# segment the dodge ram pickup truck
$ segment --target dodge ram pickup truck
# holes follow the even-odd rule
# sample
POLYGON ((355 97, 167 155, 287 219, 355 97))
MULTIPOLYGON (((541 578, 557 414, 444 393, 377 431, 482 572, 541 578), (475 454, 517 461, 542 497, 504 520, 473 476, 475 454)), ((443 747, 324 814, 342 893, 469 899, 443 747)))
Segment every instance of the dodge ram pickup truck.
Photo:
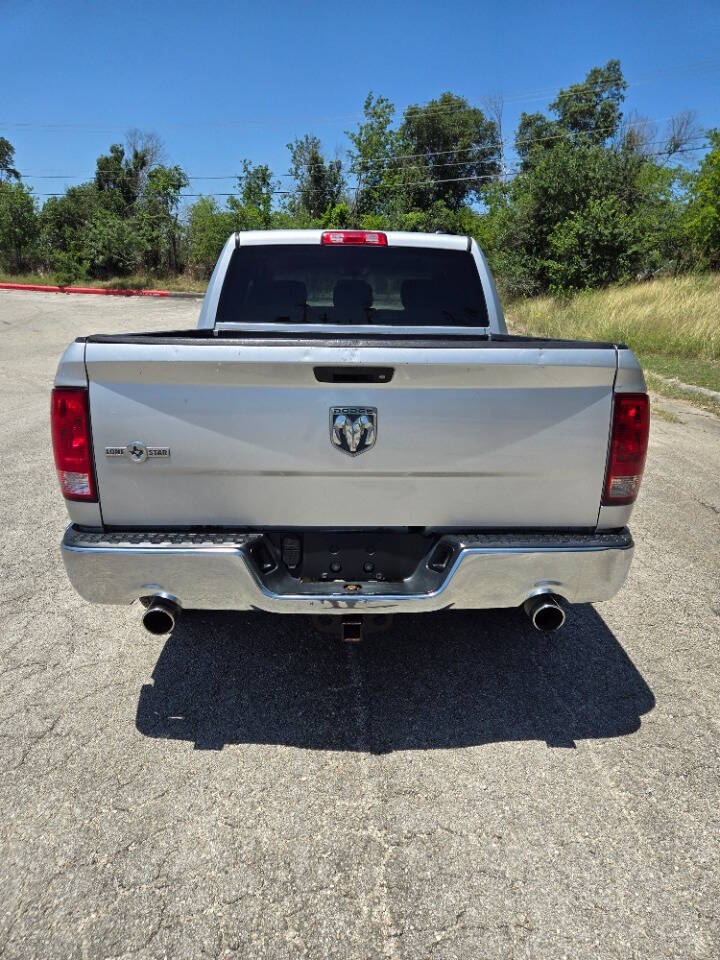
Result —
POLYGON ((459 236, 352 230, 282 230, 237 233, 227 241, 210 281, 196 329, 173 332, 85 336, 70 345, 60 361, 50 406, 55 463, 71 521, 60 548, 71 583, 85 599, 106 605, 142 601, 147 630, 168 634, 182 609, 224 609, 335 615, 346 639, 358 638, 364 615, 523 606, 538 629, 556 629, 565 621, 564 605, 612 598, 626 578, 634 546, 626 525, 640 484, 648 441, 649 409, 643 374, 631 351, 621 344, 554 340, 508 334, 496 288, 484 256, 473 239, 459 236))

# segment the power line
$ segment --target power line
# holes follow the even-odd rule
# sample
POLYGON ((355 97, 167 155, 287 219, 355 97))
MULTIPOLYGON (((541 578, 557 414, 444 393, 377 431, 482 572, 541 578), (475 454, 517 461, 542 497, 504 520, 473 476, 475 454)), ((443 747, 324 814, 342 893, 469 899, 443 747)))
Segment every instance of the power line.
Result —
MULTIPOLYGON (((647 75, 625 81, 624 89, 645 84, 659 77, 680 73, 705 72, 720 69, 720 59, 707 59, 686 64, 663 69, 647 75)), ((273 125, 299 122, 298 115, 271 120, 248 118, 237 120, 207 121, 186 121, 165 123, 163 127, 182 128, 234 127, 245 124, 254 125, 273 125)), ((16 128, 74 129, 75 128, 116 129, 123 124, 110 125, 90 122, 65 121, 61 122, 41 122, 0 120, 0 126, 16 128)), ((454 106, 439 104, 432 100, 419 104, 408 104, 402 112, 426 110, 441 113, 456 113, 475 105, 469 104, 454 106)), ((562 90, 532 91, 503 99, 506 103, 545 99, 550 96, 556 96, 563 91, 562 90)), ((302 118, 303 124, 343 122, 360 118, 365 115, 356 113, 331 117, 302 118)), ((569 84, 574 90, 593 89, 616 85, 616 80, 597 80, 569 84)), ((482 109, 482 103, 475 108, 482 109)))
MULTIPOLYGON (((454 178, 431 179, 419 181, 412 181, 402 185, 383 187, 389 191, 451 183, 464 182, 500 181, 504 178, 500 175, 476 175, 454 178)), ((180 193, 181 198, 220 197, 225 198, 238 196, 234 193, 224 192, 208 192, 204 193, 180 193)), ((707 143, 699 146, 678 149, 673 153, 690 153, 705 149, 710 145, 707 143)), ((289 196, 294 195, 295 190, 273 190, 267 192, 272 195, 289 196)), ((666 151, 643 153, 643 157, 667 157, 666 151)), ((64 197, 65 193, 51 192, 34 194, 43 197, 64 197)), ((374 190, 378 188, 369 188, 359 185, 347 187, 346 192, 355 192, 362 189, 374 190)), ((516 174, 520 172, 520 168, 516 167, 507 171, 508 174, 516 174)))
MULTIPOLYGON (((398 155, 387 157, 376 156, 365 159, 362 164, 363 168, 372 163, 383 164, 392 164, 399 160, 443 156, 452 153, 465 153, 477 150, 477 146, 466 148, 459 148, 425 153, 398 155)), ((565 132, 541 137, 530 137, 519 140, 506 139, 499 143, 504 146, 528 143, 533 144, 547 142, 554 140, 571 140, 579 138, 565 132)), ((88 181, 94 179, 94 174, 80 175, 56 174, 29 174, 23 173, 21 178, 34 180, 43 179, 72 179, 88 181)), ((225 175, 194 175, 186 174, 187 180, 218 180, 241 179, 243 174, 236 173, 225 175)), ((647 119, 633 123, 631 127, 644 126, 673 120, 673 116, 659 119, 647 119)), ((452 160, 445 162, 431 164, 433 168, 457 165, 473 161, 469 160, 452 160)), ((413 169, 426 169, 426 164, 409 165, 404 163, 397 168, 401 171, 413 169)), ((705 134, 687 138, 687 142, 707 139, 705 134)), ((649 141, 648 145, 656 145, 667 142, 667 138, 649 141)), ((293 173, 288 172, 274 175, 280 177, 294 177, 293 173)), ((616 129, 614 127, 598 128, 594 133, 616 129)), ((307 169, 314 169, 321 164, 310 164, 307 169)))

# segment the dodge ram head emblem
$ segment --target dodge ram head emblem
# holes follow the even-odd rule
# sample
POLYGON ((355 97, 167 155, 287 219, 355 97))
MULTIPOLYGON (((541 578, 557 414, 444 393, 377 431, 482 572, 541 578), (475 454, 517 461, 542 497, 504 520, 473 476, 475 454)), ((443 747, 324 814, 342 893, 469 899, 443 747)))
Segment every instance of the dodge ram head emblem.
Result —
POLYGON ((375 444, 377 436, 377 409, 373 407, 355 406, 332 406, 330 410, 330 433, 332 445, 351 456, 356 456, 370 449, 375 444))

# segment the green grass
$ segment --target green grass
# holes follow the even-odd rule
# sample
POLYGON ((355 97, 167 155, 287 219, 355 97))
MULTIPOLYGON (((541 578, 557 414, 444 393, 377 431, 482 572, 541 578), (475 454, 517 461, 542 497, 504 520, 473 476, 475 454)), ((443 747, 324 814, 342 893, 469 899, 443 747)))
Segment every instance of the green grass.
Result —
POLYGON ((541 297, 513 302, 507 309, 508 322, 513 330, 530 334, 566 338, 586 338, 625 343, 632 348, 644 368, 650 385, 658 392, 670 397, 683 399, 716 413, 720 412, 720 405, 710 398, 688 393, 657 378, 653 374, 720 392, 720 273, 661 279, 585 292, 568 298, 541 297))
POLYGON ((645 369, 645 377, 649 389, 666 398, 684 401, 696 407, 720 416, 720 403, 711 397, 686 391, 672 383, 668 383, 661 380, 651 371, 645 369))
MULTIPOLYGON (((110 278, 105 280, 88 279, 75 281, 71 286, 86 286, 99 287, 105 289, 163 289, 204 294, 207 286, 207 281, 193 279, 186 275, 159 277, 148 275, 133 275, 131 276, 110 278)), ((50 274, 42 274, 37 272, 20 274, 10 274, 0 271, 0 282, 52 285, 56 285, 58 281, 50 274)))
POLYGON ((684 383, 703 387, 720 392, 720 362, 681 357, 667 356, 660 354, 640 353, 640 358, 643 365, 648 371, 668 378, 675 378, 684 383))

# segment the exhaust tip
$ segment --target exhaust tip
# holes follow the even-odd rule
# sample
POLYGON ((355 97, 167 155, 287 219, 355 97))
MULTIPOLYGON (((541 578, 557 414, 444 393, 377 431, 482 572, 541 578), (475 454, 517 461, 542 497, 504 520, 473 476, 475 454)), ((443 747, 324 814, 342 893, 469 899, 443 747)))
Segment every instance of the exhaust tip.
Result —
POLYGON ((565 613, 557 597, 551 594, 544 594, 528 599, 523 605, 525 612, 536 629, 543 632, 554 632, 563 626, 566 618, 565 613))
POLYGON ((176 603, 159 597, 151 600, 142 618, 143 625, 150 634, 158 636, 169 635, 173 630, 180 613, 180 609, 176 603))

